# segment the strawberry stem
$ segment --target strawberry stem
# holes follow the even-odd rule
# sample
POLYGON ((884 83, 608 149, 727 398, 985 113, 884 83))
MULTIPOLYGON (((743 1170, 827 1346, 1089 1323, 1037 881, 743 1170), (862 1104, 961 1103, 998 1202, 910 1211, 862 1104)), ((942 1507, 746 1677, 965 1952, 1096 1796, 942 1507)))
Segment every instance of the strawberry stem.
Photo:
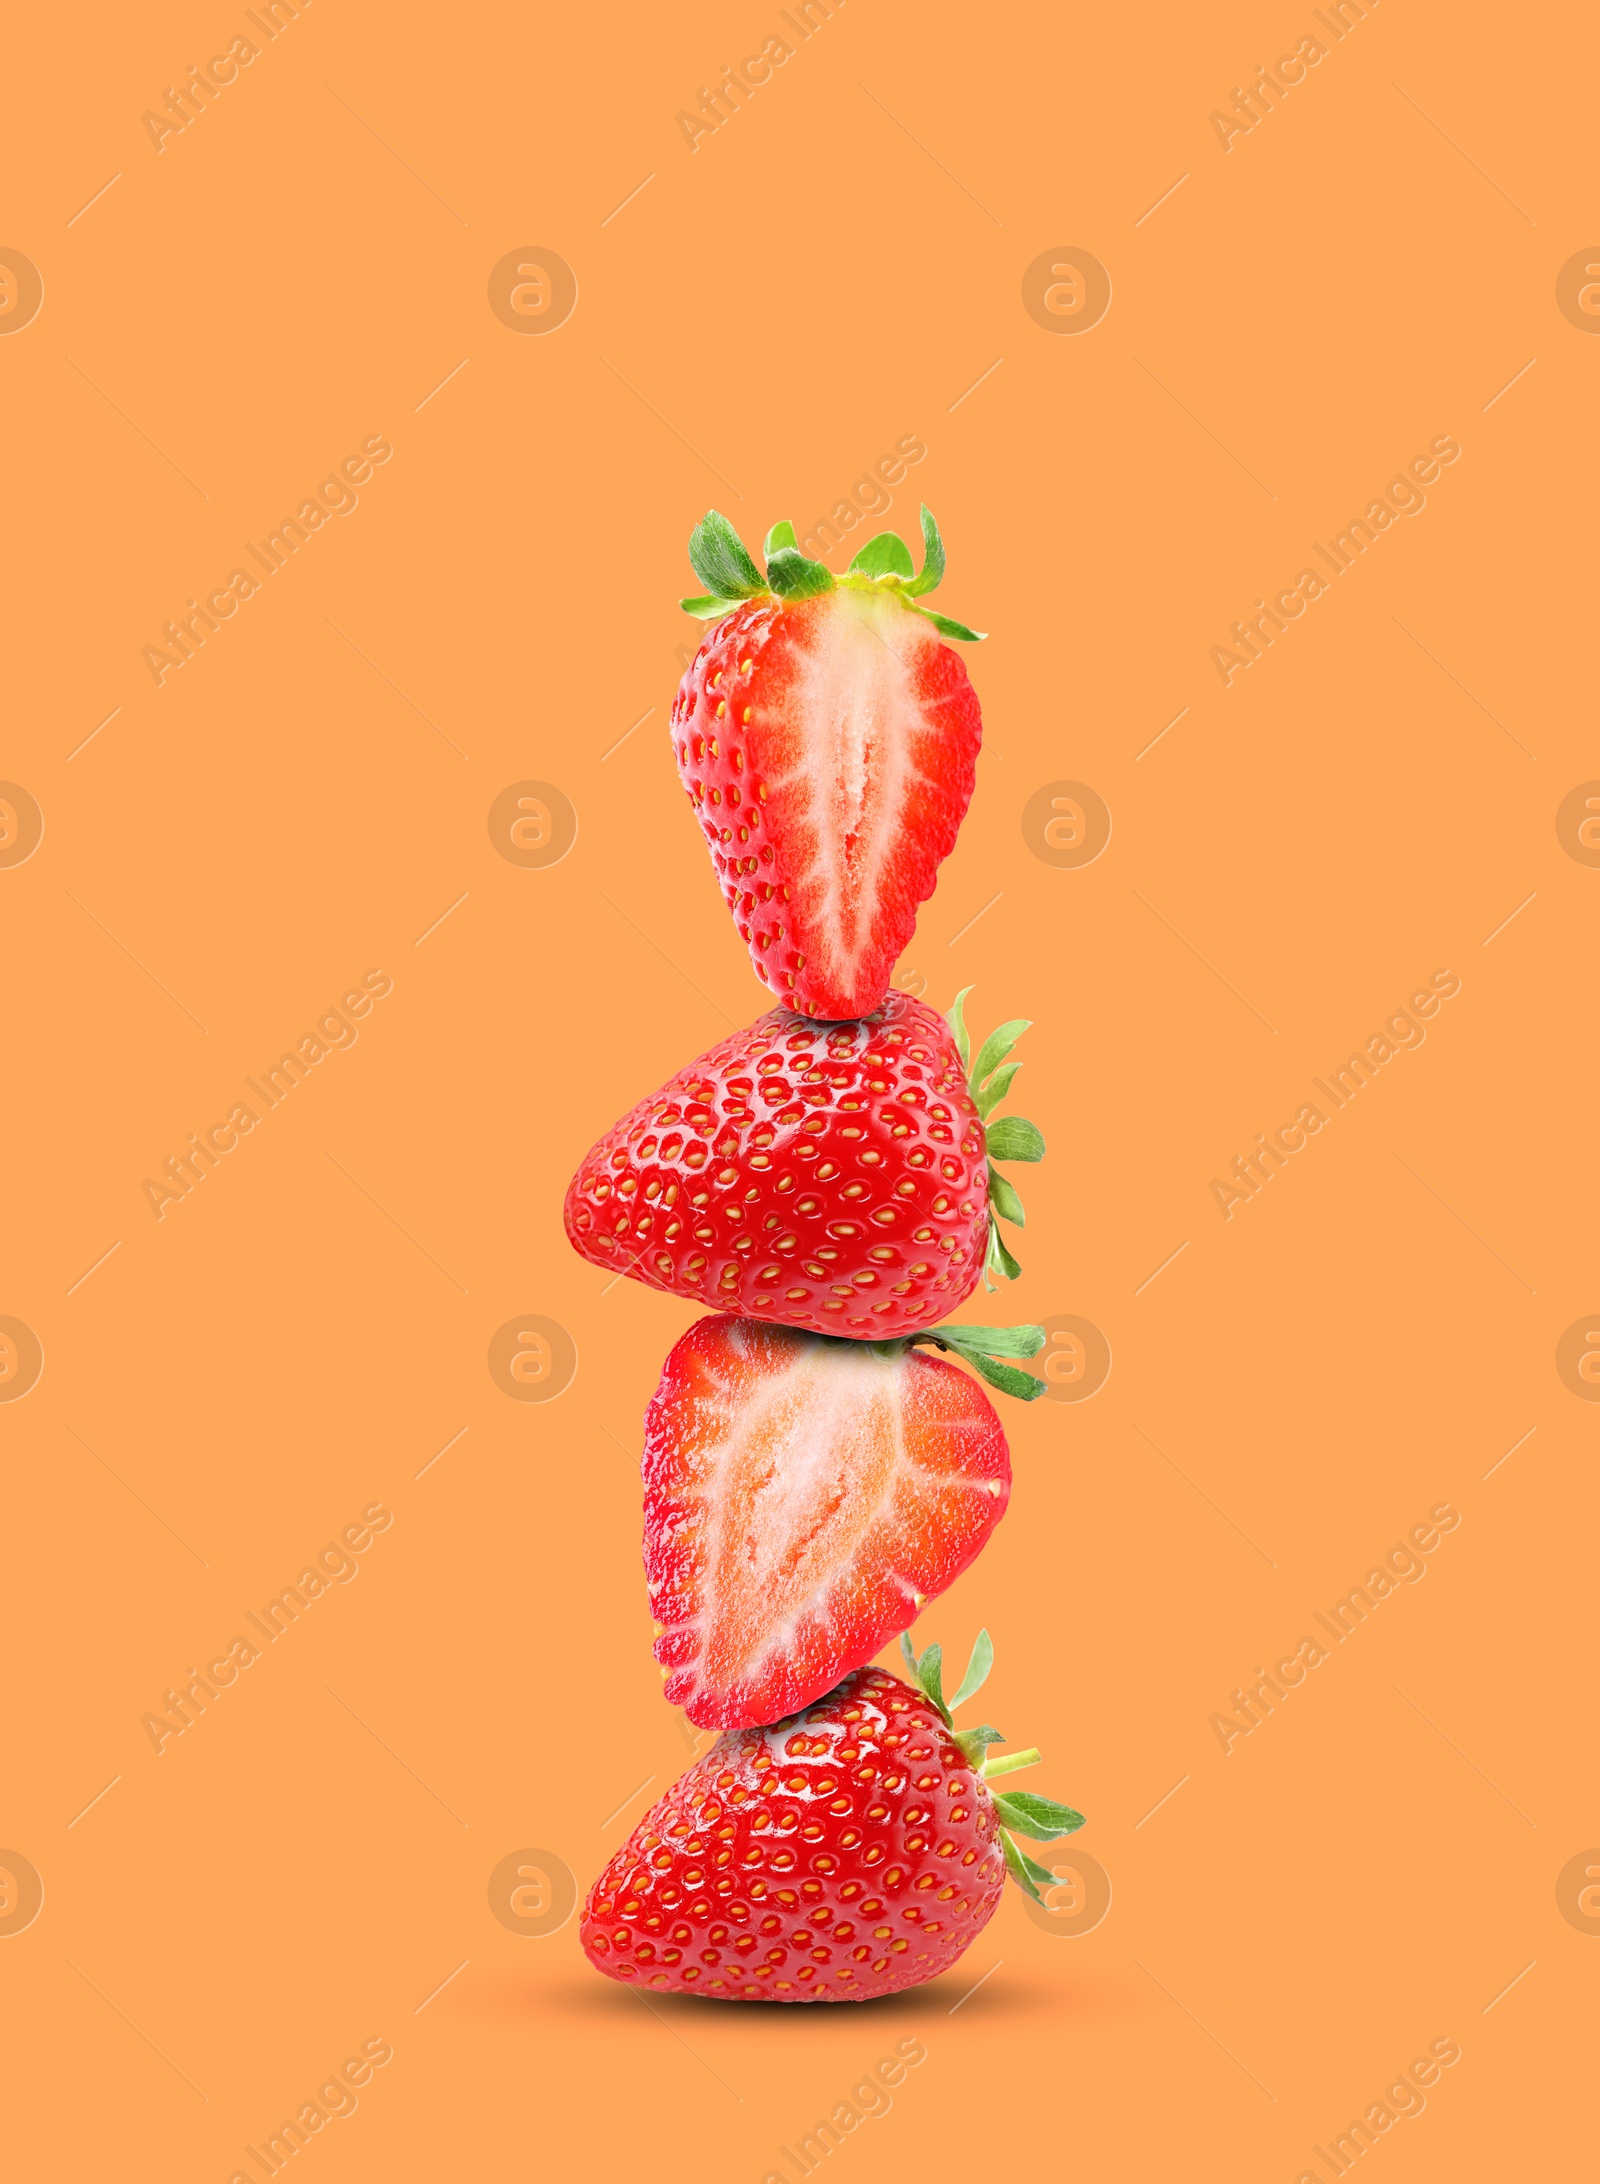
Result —
POLYGON ((996 1758, 985 1757, 981 1764, 980 1774, 986 1780, 1023 1770, 1042 1763, 1042 1755, 1036 1747, 1025 1751, 996 1758))

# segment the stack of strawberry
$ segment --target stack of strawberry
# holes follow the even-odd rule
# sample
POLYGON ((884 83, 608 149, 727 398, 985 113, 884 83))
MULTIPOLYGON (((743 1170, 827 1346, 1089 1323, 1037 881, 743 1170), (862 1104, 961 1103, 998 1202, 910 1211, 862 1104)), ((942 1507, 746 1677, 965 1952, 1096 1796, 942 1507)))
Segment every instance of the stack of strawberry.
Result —
POLYGON ((713 1308, 673 1348, 645 1417, 645 1558, 666 1698, 723 1736, 654 1808, 596 1881, 583 1911, 582 1946, 600 1971, 645 1989, 783 2002, 863 2000, 928 1980, 952 1964, 996 1909, 1007 1869, 1032 1896, 1053 1877, 1016 1842, 1070 1834, 1082 1816, 1045 1798, 988 1785, 1039 1759, 1034 1750, 993 1757, 994 1728, 954 1729, 953 1709, 980 1688, 993 1655, 986 1631, 948 1702, 938 1645, 914 1652, 909 1625, 973 1561, 1007 1507, 1011 1480, 1007 1440, 979 1379, 1028 1400, 1043 1384, 1010 1361, 1038 1353, 1043 1330, 934 1323, 976 1286, 1019 1274, 997 1223, 1023 1223, 1020 1200, 994 1163, 1039 1160, 1045 1145, 1031 1122, 994 1116, 1019 1067, 1008 1058, 1026 1023, 1005 1023, 972 1055, 959 995, 947 1020, 887 982, 966 814, 981 736, 980 710, 961 659, 944 641, 979 634, 919 604, 945 571, 938 526, 923 507, 923 569, 892 532, 872 539, 841 579, 799 552, 788 522, 768 534, 763 575, 723 516, 708 513, 689 543, 706 594, 683 605, 714 625, 677 693, 671 725, 679 771, 755 969, 781 1004, 698 1058, 616 1124, 581 1162, 564 1207, 570 1242, 594 1263, 713 1308), (913 1684, 866 1665, 898 1632, 913 1684), (972 1372, 923 1353, 924 1344, 955 1354, 972 1372))

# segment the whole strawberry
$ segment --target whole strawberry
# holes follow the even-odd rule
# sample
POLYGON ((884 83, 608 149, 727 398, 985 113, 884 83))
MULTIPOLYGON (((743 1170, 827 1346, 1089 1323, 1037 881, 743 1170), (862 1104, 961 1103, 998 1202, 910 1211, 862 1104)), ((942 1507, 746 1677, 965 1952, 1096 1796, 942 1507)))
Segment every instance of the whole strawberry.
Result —
POLYGON ((963 662, 940 638, 974 641, 981 634, 917 604, 941 579, 946 561, 937 526, 923 507, 924 568, 914 575, 910 553, 896 533, 881 533, 861 549, 842 578, 798 552, 793 525, 780 522, 766 538, 764 576, 725 517, 711 510, 690 538, 690 558, 708 594, 682 603, 689 613, 717 621, 679 687, 670 719, 675 757, 730 909, 758 976, 798 1013, 829 1019, 859 1018, 877 1007, 962 822, 973 788, 982 717, 963 662))
POLYGON ((715 1309, 861 1339, 887 1339, 930 1325, 969 1294, 983 1274, 1013 1277, 1021 1270, 999 1237, 996 1216, 1022 1225, 1023 1208, 995 1161, 1038 1161, 1045 1147, 1037 1128, 1021 1118, 990 1119, 1019 1065, 1001 1066, 1027 1021, 1006 1023, 987 1040, 970 1071, 960 995, 947 1022, 926 1004, 895 990, 863 1021, 823 1025, 778 1008, 714 1046, 620 1120, 586 1155, 566 1194, 565 1223, 573 1247, 596 1264, 715 1309))
POLYGON ((987 1633, 981 1633, 963 1684, 947 1706, 942 1696, 940 1650, 905 1651, 919 1689, 880 1669, 859 1669, 826 1697, 774 1726, 729 1732, 659 1801, 598 1877, 584 1906, 579 1938, 596 1969, 641 1989, 722 1999, 796 2003, 865 2001, 918 1984, 947 1971, 994 1915, 1008 1869, 1031 1896, 1054 1877, 1019 1849, 1012 1834, 1051 1840, 1083 1826, 1082 1815, 1042 1797, 991 1791, 990 1780, 1039 1761, 1036 1750, 989 1760, 986 1747, 1004 1740, 990 1727, 955 1733, 950 1711, 982 1685, 993 1656, 987 1633))

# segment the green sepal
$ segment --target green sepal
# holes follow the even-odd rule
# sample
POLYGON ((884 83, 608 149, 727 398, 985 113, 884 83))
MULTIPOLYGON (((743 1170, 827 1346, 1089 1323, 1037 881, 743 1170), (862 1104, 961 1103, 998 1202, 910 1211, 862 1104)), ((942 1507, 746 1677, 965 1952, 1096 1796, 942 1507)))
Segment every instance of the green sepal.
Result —
POLYGON ((835 578, 825 564, 808 558, 791 546, 781 547, 768 557, 768 582, 772 591, 787 599, 803 598, 831 591, 835 586, 835 578))
POLYGON ((1019 1227, 1025 1226, 1025 1214, 1019 1197, 1010 1182, 1000 1174, 991 1161, 989 1165, 989 1200, 998 1216, 1019 1227))
POLYGON ((946 558, 941 536, 930 510, 923 504, 920 510, 920 519, 924 545, 924 565, 922 571, 904 587, 908 595, 921 596, 937 588, 945 573, 946 558))
POLYGON ((989 1244, 985 1260, 984 1275, 986 1288, 991 1294, 996 1292, 997 1284, 987 1279, 991 1270, 998 1272, 1006 1280, 1020 1279, 1021 1267, 1006 1245, 996 1222, 991 1215, 989 1230, 989 1244))
POLYGON ((1004 1735, 987 1723, 973 1729, 953 1732, 954 1741, 958 1744, 975 1770, 980 1769, 986 1747, 1005 1741, 1004 1735))
POLYGON ((1033 1401, 1045 1392, 1044 1381, 1007 1364, 996 1362, 996 1357, 1034 1356, 1044 1345, 1043 1329, 1034 1326, 1006 1329, 997 1329, 975 1326, 937 1326, 909 1339, 914 1342, 930 1341, 955 1352, 972 1370, 994 1387, 1020 1400, 1033 1401))
POLYGON ((736 611, 741 602, 719 596, 699 596, 680 599, 681 610, 698 619, 705 620, 717 619, 736 611))
POLYGON ((1031 1025, 1031 1020, 1015 1019, 1001 1025, 986 1038, 969 1076, 969 1086, 975 1094, 1001 1062, 1005 1061, 1020 1038, 1031 1025))
POLYGON ((1054 1871, 1035 1860, 1018 1845, 1014 1845, 1021 1863, 1029 1878, 1040 1887, 1053 1887, 1059 1885, 1059 1878, 1054 1871))
POLYGON ((991 1160, 1018 1161, 1032 1163, 1043 1159, 1046 1148, 1042 1135, 1034 1124, 1020 1116, 1005 1116, 987 1129, 987 1149, 991 1160))
POLYGON ((964 1022, 964 1002, 974 987, 970 986, 959 992, 947 1013, 946 1020, 950 1028, 964 1068, 968 1065, 970 1053, 970 1035, 964 1022))
POLYGON ((849 564, 849 569, 872 577, 893 576, 909 580, 914 576, 914 565, 909 550, 899 535, 891 531, 875 535, 860 549, 849 564))
POLYGON ((1054 1884, 1055 1876, 1039 1866, 1021 1850, 1009 1834, 1002 1828, 1000 1832, 1000 1841, 1006 1864, 1011 1876, 1031 1899, 1046 1908, 1038 1883, 1042 1879, 1054 1884))
POLYGON ((798 544, 794 524, 786 519, 773 525, 767 535, 763 548, 764 558, 770 562, 773 555, 782 548, 795 548, 798 544))
POLYGON ((928 1331, 931 1336, 959 1350, 976 1350, 987 1355, 1009 1358, 1025 1358, 1037 1355, 1045 1346, 1046 1336, 1042 1326, 1030 1324, 1001 1328, 973 1325, 942 1324, 928 1331))
POLYGON ((994 1794, 994 1806, 1003 1825, 1035 1840, 1052 1840, 1074 1832, 1085 1824, 1084 1816, 1058 1802, 1024 1791, 994 1794))
POLYGON ((717 511, 711 509, 692 532, 688 550, 692 565, 710 594, 731 600, 759 596, 769 588, 731 523, 717 511))
POLYGON ((976 1354, 962 1353, 978 1375, 1002 1392, 1022 1401, 1034 1401, 1046 1392, 1043 1379, 976 1354))
POLYGON ((975 1103, 981 1118, 986 1122, 989 1116, 1006 1096, 1021 1064, 1013 1063, 999 1070, 988 1084, 975 1094, 975 1103))
POLYGON ((975 631, 966 625, 932 610, 915 606, 913 610, 931 622, 942 636, 956 641, 967 642, 983 641, 987 633, 975 631))
MULTIPOLYGON (((989 1676, 993 1664, 994 1648, 987 1629, 982 1628, 975 1639, 967 1668, 960 1684, 950 1701, 952 1711, 980 1689, 989 1676)), ((1020 1332, 1007 1329, 1007 1333, 1020 1332)), ((1035 1354, 1031 1351, 1021 1354, 1035 1354)))
POLYGON ((939 1712, 947 1727, 952 1726, 950 1711, 944 1699, 942 1689, 942 1648, 937 1644, 930 1645, 919 1658, 915 1651, 908 1631, 901 1634, 901 1649, 913 1678, 939 1712))

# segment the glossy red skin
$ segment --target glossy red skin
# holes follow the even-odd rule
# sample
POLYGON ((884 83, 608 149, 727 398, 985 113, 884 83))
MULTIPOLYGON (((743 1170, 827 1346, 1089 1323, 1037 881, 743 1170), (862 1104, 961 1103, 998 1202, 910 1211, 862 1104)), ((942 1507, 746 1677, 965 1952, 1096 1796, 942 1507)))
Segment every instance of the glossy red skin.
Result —
POLYGON ((922 1603, 946 1589, 977 1558, 1008 1507, 1011 1459, 1000 1418, 975 1377, 919 1348, 884 1362, 865 1346, 717 1315, 697 1322, 673 1348, 646 1412, 643 1457, 645 1566, 666 1699, 698 1726, 728 1729, 773 1722, 825 1695, 913 1623, 922 1603), (767 1436, 741 1451, 740 1477, 729 1477, 728 1433, 749 1432, 756 1398, 775 1394, 780 1437, 798 1409, 791 1367, 816 1378, 840 1437, 840 1455, 800 1492, 792 1459, 788 1479, 770 1473, 777 1452, 767 1436), (848 1488, 867 1473, 882 1496, 876 1521, 859 1530, 848 1488), (835 1557, 829 1521, 842 1504, 848 1555, 835 1557), (754 1662, 745 1648, 756 1632, 762 1649, 754 1662))
POLYGON ((778 1008, 713 1047, 619 1121, 586 1155, 568 1190, 563 1217, 572 1246, 596 1264, 715 1309, 861 1339, 884 1340, 938 1322, 967 1296, 981 1276, 988 1235, 986 1138, 949 1028, 931 1007, 893 990, 879 1009, 863 1022, 824 1025, 778 1008))
POLYGON ((939 866, 954 846, 972 794, 982 726, 978 700, 961 657, 903 608, 908 632, 914 631, 916 695, 940 734, 937 774, 904 814, 891 868, 878 892, 872 948, 846 981, 828 962, 826 944, 808 911, 786 797, 767 783, 784 769, 775 759, 771 727, 774 695, 793 679, 812 621, 829 611, 831 594, 790 603, 766 600, 740 609, 713 627, 681 681, 671 715, 673 747, 684 787, 707 842, 715 871, 758 978, 797 1013, 835 1021, 866 1015, 884 999, 896 963, 913 935, 919 906, 934 892, 939 866))
POLYGON ((595 1968, 643 1991, 762 2002, 847 2002, 874 1999, 936 1978, 953 1965, 993 1915, 1006 1880, 999 1826, 990 1795, 926 1697, 886 1671, 865 1668, 800 1715, 766 1729, 731 1731, 672 1787, 598 1876, 583 1906, 580 1943, 595 1968))

